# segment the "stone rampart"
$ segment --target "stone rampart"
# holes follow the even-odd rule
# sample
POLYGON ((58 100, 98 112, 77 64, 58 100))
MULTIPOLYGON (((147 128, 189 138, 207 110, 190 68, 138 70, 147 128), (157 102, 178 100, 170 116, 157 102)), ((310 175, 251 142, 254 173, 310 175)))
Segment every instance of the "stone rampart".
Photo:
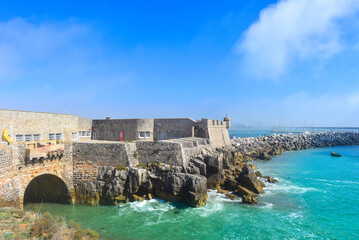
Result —
POLYGON ((138 156, 139 163, 146 164, 154 162, 162 162, 167 164, 178 165, 183 165, 183 157, 184 159, 182 144, 178 142, 167 140, 155 142, 137 142, 136 144, 138 156))

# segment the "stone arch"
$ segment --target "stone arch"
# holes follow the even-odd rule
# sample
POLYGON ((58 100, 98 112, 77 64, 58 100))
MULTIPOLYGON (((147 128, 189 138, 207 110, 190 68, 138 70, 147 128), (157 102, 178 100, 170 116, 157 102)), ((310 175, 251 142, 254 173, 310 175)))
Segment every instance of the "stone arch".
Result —
POLYGON ((23 198, 23 204, 32 203, 46 202, 57 203, 71 203, 70 191, 66 183, 59 177, 53 174, 41 174, 41 175, 34 177, 29 183, 26 187, 23 198))

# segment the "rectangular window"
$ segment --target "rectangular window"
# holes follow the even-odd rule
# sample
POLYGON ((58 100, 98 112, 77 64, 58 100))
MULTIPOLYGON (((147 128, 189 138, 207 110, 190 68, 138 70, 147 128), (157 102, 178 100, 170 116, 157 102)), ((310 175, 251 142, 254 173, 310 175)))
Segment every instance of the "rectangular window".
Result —
POLYGON ((25 137, 25 141, 31 141, 32 139, 32 135, 30 134, 26 134, 25 137))
POLYGON ((23 142, 24 140, 23 139, 23 135, 16 135, 15 137, 15 141, 18 142, 23 142))
POLYGON ((34 134, 33 136, 33 140, 36 141, 40 141, 41 139, 41 134, 34 134))
POLYGON ((72 140, 77 140, 77 132, 72 132, 72 140))
POLYGON ((139 138, 145 138, 145 132, 139 132, 139 138))
POLYGON ((150 132, 145 132, 145 138, 150 138, 150 132))
POLYGON ((48 135, 48 139, 51 140, 55 140, 55 134, 53 133, 51 133, 48 135))
POLYGON ((56 140, 62 140, 62 133, 56 133, 56 140))
POLYGON ((91 131, 80 131, 80 135, 79 133, 80 137, 90 137, 91 133, 91 131))

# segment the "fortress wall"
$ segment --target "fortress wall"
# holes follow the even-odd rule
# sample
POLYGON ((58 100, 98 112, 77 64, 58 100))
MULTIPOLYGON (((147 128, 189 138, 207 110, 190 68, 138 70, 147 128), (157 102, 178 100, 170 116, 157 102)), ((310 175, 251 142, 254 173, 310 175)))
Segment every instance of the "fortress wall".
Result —
POLYGON ((227 128, 227 124, 225 121, 206 119, 201 119, 203 120, 197 123, 197 128, 196 128, 198 136, 196 137, 200 137, 209 138, 212 145, 216 147, 229 146, 231 145, 231 143, 228 132, 227 128))
MULTIPOLYGON (((24 111, 8 110, 0 110, 0 131, 2 132, 5 127, 8 131, 8 134, 11 136, 12 140, 15 140, 15 134, 41 134, 41 140, 48 140, 48 133, 62 133, 64 141, 72 141, 72 132, 85 131, 91 130, 92 120, 78 117, 79 116, 64 114, 49 113, 35 112, 24 111)), ((78 138, 78 139, 82 140, 86 138, 78 138)), ((91 139, 89 137, 86 139, 91 139)))
POLYGON ((144 164, 155 162, 162 162, 166 164, 178 165, 182 165, 183 161, 183 149, 181 143, 168 140, 163 141, 153 142, 137 142, 136 144, 138 156, 138 162, 144 164))
POLYGON ((21 150, 23 146, 19 146, 18 144, 13 144, 1 143, 0 146, 0 206, 7 206, 16 207, 20 206, 20 200, 21 196, 20 195, 21 190, 19 171, 18 173, 19 160, 20 156, 18 156, 18 150, 19 152, 18 146, 21 150))
POLYGON ((92 130, 92 121, 94 120, 80 117, 76 117, 78 118, 78 129, 81 130, 92 130))
POLYGON ((165 139, 172 139, 176 138, 193 137, 194 135, 194 126, 196 122, 195 120, 188 118, 181 118, 175 119, 155 119, 154 122, 154 129, 155 139, 160 140, 160 135, 165 139))
POLYGON ((125 143, 98 141, 93 141, 89 142, 75 142, 70 145, 72 145, 73 173, 74 195, 76 204, 98 205, 99 203, 101 191, 98 191, 104 186, 97 186, 98 181, 97 181, 99 173, 103 167, 108 167, 127 166, 128 161, 125 143))
POLYGON ((127 166, 128 162, 125 146, 125 143, 111 142, 97 142, 74 142, 72 145, 72 157, 74 169, 73 177, 74 181, 92 181, 96 180, 99 169, 103 166, 110 166, 114 167, 121 166, 127 166))
POLYGON ((210 139, 212 145, 217 147, 226 146, 230 146, 231 144, 231 143, 227 129, 222 127, 217 127, 213 126, 208 128, 209 135, 209 139, 210 139))
POLYGON ((123 141, 153 141, 154 119, 108 119, 106 120, 93 120, 93 135, 95 140, 103 140, 116 141, 120 141, 120 132, 123 131, 123 141), (150 138, 139 138, 139 132, 150 132, 150 138))

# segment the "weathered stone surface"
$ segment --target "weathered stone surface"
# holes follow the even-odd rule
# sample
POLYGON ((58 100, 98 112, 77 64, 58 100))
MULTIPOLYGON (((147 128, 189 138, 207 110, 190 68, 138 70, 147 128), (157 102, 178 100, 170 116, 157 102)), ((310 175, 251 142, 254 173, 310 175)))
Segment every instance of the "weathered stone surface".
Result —
POLYGON ((248 195, 243 195, 242 198, 242 203, 249 204, 257 204, 257 200, 253 197, 248 195))
POLYGON ((262 173, 260 171, 256 171, 255 174, 257 177, 262 177, 262 173))
POLYGON ((207 155, 205 156, 204 163, 206 164, 207 168, 207 176, 214 174, 221 173, 223 170, 223 153, 213 153, 215 154, 207 155))
POLYGON ((207 197, 207 181, 204 176, 187 174, 183 173, 178 173, 168 172, 160 178, 155 188, 156 195, 160 198, 168 201, 181 202, 187 202, 190 206, 197 207, 205 205, 207 197))
POLYGON ((245 166, 244 168, 243 168, 241 173, 238 178, 238 182, 243 186, 252 191, 259 194, 260 193, 264 193, 262 186, 260 182, 257 178, 254 172, 250 166, 246 165, 245 166))
POLYGON ((268 178, 267 176, 267 180, 266 178, 267 182, 272 183, 276 183, 279 181, 275 179, 273 179, 273 178, 269 176, 268 178))
POLYGON ((253 198, 258 197, 256 196, 258 195, 253 192, 243 187, 238 185, 236 190, 235 192, 239 194, 241 196, 251 196, 253 198))
POLYGON ((128 172, 128 175, 126 185, 126 191, 130 194, 135 194, 141 196, 145 195, 146 194, 152 190, 152 183, 149 177, 148 171, 146 169, 140 168, 130 168, 128 172))
POLYGON ((218 173, 216 174, 212 174, 208 177, 207 178, 207 187, 210 189, 219 189, 220 187, 223 183, 224 179, 224 175, 222 173, 218 173))
POLYGON ((264 152, 261 152, 258 157, 258 159, 263 160, 270 160, 271 158, 268 153, 264 152))
POLYGON ((216 153, 206 155, 204 159, 207 168, 206 171, 207 182, 208 188, 213 189, 218 189, 223 182, 223 176, 224 178, 223 171, 223 154, 222 152, 218 153, 219 152, 214 152, 216 153))
POLYGON ((224 195, 227 196, 225 197, 232 200, 236 200, 237 199, 237 195, 228 193, 224 195))
POLYGON ((198 159, 192 159, 192 161, 196 167, 199 167, 197 168, 201 171, 200 172, 199 174, 205 176, 206 176, 206 164, 202 161, 198 159))

